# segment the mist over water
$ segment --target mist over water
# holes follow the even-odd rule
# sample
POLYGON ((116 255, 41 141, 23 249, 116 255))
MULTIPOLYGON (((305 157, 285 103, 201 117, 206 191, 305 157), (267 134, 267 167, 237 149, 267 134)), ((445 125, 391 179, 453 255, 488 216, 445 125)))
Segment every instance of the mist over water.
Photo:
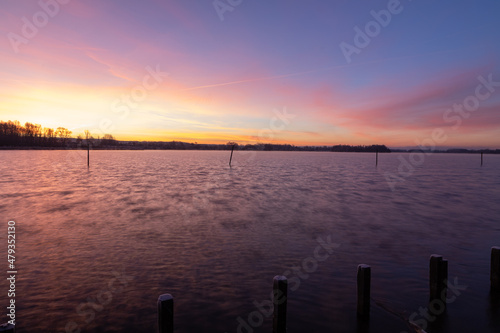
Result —
MULTIPOLYGON (((161 293, 172 293, 175 299, 175 332, 237 332, 240 318, 248 323, 248 316, 270 297, 273 276, 289 272, 295 290, 289 292, 288 315, 288 332, 357 332, 356 315, 356 267, 362 263, 372 265, 372 299, 407 317, 428 303, 428 262, 430 254, 439 253, 449 260, 449 278, 467 287, 448 308, 448 315, 440 325, 428 327, 427 332, 499 332, 500 318, 489 299, 489 259, 491 246, 500 245, 500 155, 485 155, 482 168, 479 155, 457 154, 436 154, 425 157, 425 161, 391 190, 385 173, 397 174, 401 156, 408 160, 409 154, 379 154, 379 165, 375 167, 375 155, 366 153, 260 152, 234 152, 232 169, 228 167, 229 152, 209 151, 91 151, 90 170, 86 164, 86 151, 0 151, 0 204, 1 234, 5 235, 8 220, 16 220, 16 261, 18 270, 16 292, 17 332, 62 332, 80 329, 84 332, 153 332, 157 331, 156 300, 161 293), (341 244, 325 260, 304 269, 304 262, 313 257, 319 239, 341 244)), ((370 333, 410 331, 405 323, 372 302, 370 333)), ((270 316, 258 327, 252 328, 254 332, 271 332, 270 316)), ((4 235, 1 241, 2 250, 7 248, 4 235)), ((5 279, 0 285, 3 291, 8 289, 5 279)))

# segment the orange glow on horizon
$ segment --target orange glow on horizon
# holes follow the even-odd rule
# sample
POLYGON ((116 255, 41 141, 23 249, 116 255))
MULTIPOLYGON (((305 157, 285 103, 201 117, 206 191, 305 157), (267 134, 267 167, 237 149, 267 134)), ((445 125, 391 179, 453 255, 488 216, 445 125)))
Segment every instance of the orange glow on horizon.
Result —
MULTIPOLYGON (((232 22, 223 29, 213 12, 196 9, 184 3, 158 2, 120 4, 97 2, 70 2, 28 43, 21 43, 16 53, 7 37, 0 55, 2 74, 0 78, 0 119, 35 123, 52 128, 65 127, 77 135, 88 129, 96 136, 110 134, 120 140, 177 141, 205 143, 256 142, 317 146, 341 144, 356 145, 417 146, 419 141, 428 139, 435 128, 446 130, 447 139, 443 146, 500 148, 500 136, 498 131, 500 96, 496 84, 500 79, 497 63, 498 44, 493 35, 454 21, 449 24, 475 38, 455 40, 424 25, 410 34, 418 41, 408 40, 405 33, 391 26, 392 33, 381 34, 363 54, 354 54, 350 63, 332 40, 345 41, 344 31, 352 31, 352 21, 331 5, 322 5, 333 13, 325 16, 321 7, 303 5, 297 13, 309 12, 311 30, 276 16, 298 40, 283 38, 275 39, 281 32, 264 29, 253 20, 254 11, 237 11, 243 25, 232 22), (445 113, 478 91, 486 98, 480 100, 477 110, 466 115, 445 113), (449 45, 438 51, 428 43, 428 35, 448 41, 449 45), (147 11, 128 22, 131 8, 138 12, 147 11), (322 31, 331 25, 333 16, 336 23, 327 34, 310 32, 322 31), (248 31, 249 23, 256 38, 242 38, 248 31), (463 43, 462 52, 455 52, 457 43, 463 43), (477 89, 479 83, 488 81, 492 83, 477 89), (280 39, 283 47, 272 47, 280 39)), ((2 22, 3 31, 22 33, 22 18, 39 5, 13 1, 5 3, 2 8, 5 18, 2 22)), ((476 25, 497 24, 494 15, 476 15, 476 25)), ((358 8, 354 5, 352 18, 358 18, 358 8)), ((486 14, 495 12, 475 6, 486 14)), ((404 16, 418 15, 409 11, 404 16)))

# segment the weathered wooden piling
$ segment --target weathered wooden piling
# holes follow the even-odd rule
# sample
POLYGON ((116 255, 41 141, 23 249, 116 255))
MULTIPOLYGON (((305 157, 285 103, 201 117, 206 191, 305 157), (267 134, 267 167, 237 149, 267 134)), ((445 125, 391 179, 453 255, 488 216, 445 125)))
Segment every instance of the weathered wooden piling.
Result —
POLYGON ((158 319, 159 333, 173 333, 174 329, 173 320, 173 296, 170 294, 161 294, 158 299, 158 319))
POLYGON ((369 318, 370 306, 370 295, 371 273, 371 266, 364 264, 359 264, 357 270, 357 312, 358 316, 365 319, 369 318))
POLYGON ((231 151, 230 159, 229 164, 230 167, 232 167, 231 165, 233 154, 233 150, 234 152, 235 145, 233 145, 231 151))
POLYGON ((0 332, 5 333, 15 333, 15 325, 9 324, 3 324, 1 325, 0 326, 0 332))
POLYGON ((90 163, 90 152, 91 136, 92 138, 90 131, 86 130, 85 129, 85 134, 87 146, 87 165, 89 169, 90 163))
MULTIPOLYGON (((434 300, 445 300, 447 291, 448 267, 448 261, 444 259, 441 255, 433 254, 430 258, 430 273, 429 277, 430 291, 429 302, 431 307, 434 300)), ((443 301, 442 303, 445 308, 446 306, 446 302, 443 301)))
POLYGON ((441 268, 440 266, 441 272, 441 277, 442 281, 441 288, 441 292, 440 297, 441 295, 441 300, 445 300, 447 299, 447 295, 448 275, 448 260, 444 259, 443 259, 441 263, 441 268))
POLYGON ((273 279, 273 302, 274 306, 273 319, 273 333, 286 333, 286 323, 287 301, 287 292, 288 282, 286 276, 275 276, 273 279))
POLYGON ((496 291, 500 291, 500 247, 492 247, 491 250, 491 265, 490 274, 491 290, 496 291))

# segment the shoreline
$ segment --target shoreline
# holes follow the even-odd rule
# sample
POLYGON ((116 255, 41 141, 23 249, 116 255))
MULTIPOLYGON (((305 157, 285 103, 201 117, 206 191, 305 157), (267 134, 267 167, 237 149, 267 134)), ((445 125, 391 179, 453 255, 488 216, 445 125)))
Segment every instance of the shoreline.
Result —
MULTIPOLYGON (((435 154, 482 154, 493 155, 500 154, 500 149, 493 150, 491 149, 479 149, 475 150, 469 149, 428 150, 412 149, 411 150, 391 149, 389 147, 388 151, 378 151, 378 153, 408 153, 419 152, 435 154)), ((231 150, 231 147, 211 148, 175 148, 135 147, 131 146, 119 147, 113 146, 115 147, 93 147, 89 150, 106 151, 114 151, 112 150, 122 151, 126 150, 131 151, 227 151, 231 150)), ((325 149, 322 147, 316 147, 319 149, 307 149, 309 148, 300 149, 234 149, 238 151, 251 151, 298 152, 326 152, 365 153, 377 153, 377 151, 363 150, 345 150, 325 149)), ((23 147, 11 147, 13 146, 6 147, 0 146, 0 151, 29 150, 51 150, 55 151, 68 150, 80 150, 85 151, 88 149, 84 147, 39 147, 35 146, 23 147)))

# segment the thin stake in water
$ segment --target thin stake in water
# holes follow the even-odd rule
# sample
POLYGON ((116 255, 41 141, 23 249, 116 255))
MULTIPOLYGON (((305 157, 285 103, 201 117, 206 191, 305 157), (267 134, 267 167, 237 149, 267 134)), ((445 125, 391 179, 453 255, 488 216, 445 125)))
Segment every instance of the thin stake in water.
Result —
POLYGON ((231 164, 233 153, 235 145, 233 145, 232 148, 230 157, 229 166, 232 167, 231 164))
POLYGON ((91 135, 90 131, 86 130, 85 129, 85 133, 87 144, 87 165, 89 169, 90 163, 90 145, 91 135))

